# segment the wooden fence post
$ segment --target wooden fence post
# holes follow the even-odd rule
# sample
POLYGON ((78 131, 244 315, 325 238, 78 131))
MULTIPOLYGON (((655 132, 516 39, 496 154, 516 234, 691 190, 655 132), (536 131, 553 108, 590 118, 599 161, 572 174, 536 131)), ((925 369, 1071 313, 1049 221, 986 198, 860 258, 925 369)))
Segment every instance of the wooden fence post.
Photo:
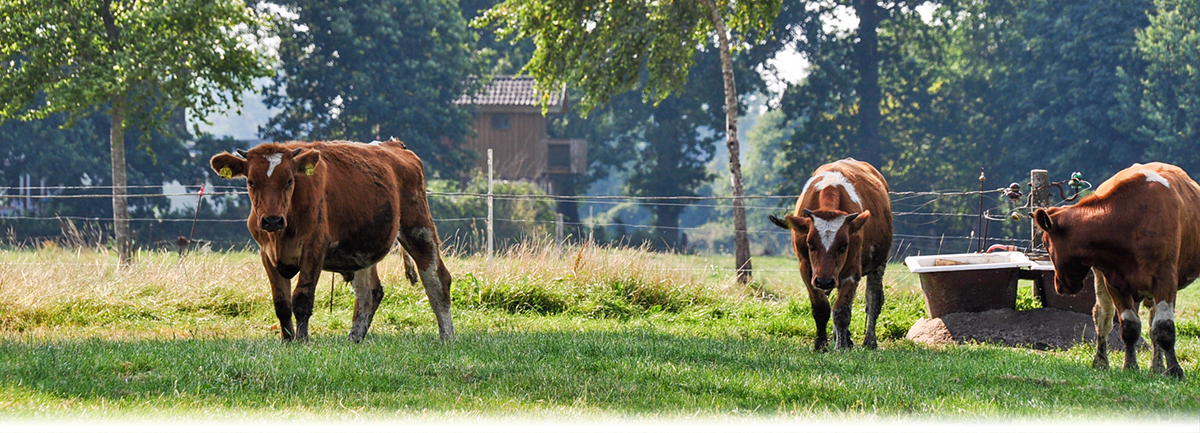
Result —
MULTIPOLYGON (((1038 169, 1033 169, 1030 175, 1030 199, 1031 213, 1037 208, 1045 207, 1049 205, 1049 198, 1050 192, 1048 188, 1049 184, 1048 170, 1038 169)), ((1030 218, 1032 236, 1031 239, 1030 250, 1044 248, 1042 244, 1042 231, 1034 219, 1030 218)))
POLYGON ((488 261, 489 267, 492 261, 494 246, 494 218, 493 195, 493 181, 494 177, 493 166, 493 149, 489 148, 487 151, 488 163, 487 205, 488 214, 486 223, 487 235, 487 249, 488 261))
POLYGON ((557 245, 561 248, 564 243, 564 215, 561 213, 556 213, 556 241, 557 245))

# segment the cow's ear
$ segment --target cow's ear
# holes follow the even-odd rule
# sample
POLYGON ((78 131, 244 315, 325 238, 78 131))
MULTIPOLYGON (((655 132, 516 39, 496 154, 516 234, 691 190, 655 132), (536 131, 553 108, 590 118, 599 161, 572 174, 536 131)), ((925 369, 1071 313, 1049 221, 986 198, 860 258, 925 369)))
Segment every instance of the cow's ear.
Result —
POLYGON ((788 222, 777 217, 773 215, 768 215, 770 221, 779 227, 785 229, 790 230, 791 228, 788 222))
POLYGON ((298 174, 310 175, 314 174, 316 168, 320 160, 320 151, 315 149, 310 149, 296 154, 293 159, 293 166, 298 174))
POLYGON ((1048 209, 1039 208, 1034 211, 1034 219, 1038 226, 1044 231, 1048 233, 1052 233, 1056 232, 1058 228, 1052 218, 1048 209))
POLYGON ((806 232, 808 231, 811 220, 810 218, 802 217, 794 215, 789 215, 784 216, 787 222, 793 230, 796 230, 802 232, 806 232))
POLYGON ((849 226, 849 233, 852 234, 857 233, 869 220, 871 216, 869 210, 865 210, 860 213, 849 215, 847 219, 849 226))
POLYGON ((220 177, 229 179, 246 176, 247 165, 247 161, 227 152, 224 152, 215 156, 209 161, 212 168, 220 177))

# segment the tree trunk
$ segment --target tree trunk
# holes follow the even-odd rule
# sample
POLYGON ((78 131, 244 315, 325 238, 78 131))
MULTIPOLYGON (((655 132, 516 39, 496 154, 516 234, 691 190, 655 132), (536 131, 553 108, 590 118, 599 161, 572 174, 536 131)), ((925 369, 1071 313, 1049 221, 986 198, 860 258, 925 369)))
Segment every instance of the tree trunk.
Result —
POLYGON ((681 252, 685 246, 681 244, 679 234, 680 234, 679 223, 683 207, 677 206, 654 206, 655 218, 655 226, 665 251, 681 252))
POLYGON ((749 282, 752 276, 752 269, 747 231, 747 224, 743 198, 743 192, 738 135, 738 117, 739 111, 729 41, 723 16, 713 0, 704 0, 711 10, 714 27, 718 37, 725 91, 726 131, 726 141, 729 152, 729 168, 731 173, 736 273, 738 282, 744 284, 749 282))
POLYGON ((881 92, 879 85, 879 62, 877 28, 880 21, 877 0, 854 0, 855 10, 860 20, 859 35, 855 56, 860 75, 857 87, 860 103, 859 109, 860 121, 859 133, 860 137, 860 158, 882 169, 882 160, 879 128, 881 116, 880 112, 881 92))
POLYGON ((127 200, 127 185, 125 157, 123 140, 124 136, 123 123, 124 119, 125 101, 123 96, 113 97, 111 112, 110 142, 112 159, 113 185, 112 194, 115 240, 121 265, 132 264, 131 241, 127 200))

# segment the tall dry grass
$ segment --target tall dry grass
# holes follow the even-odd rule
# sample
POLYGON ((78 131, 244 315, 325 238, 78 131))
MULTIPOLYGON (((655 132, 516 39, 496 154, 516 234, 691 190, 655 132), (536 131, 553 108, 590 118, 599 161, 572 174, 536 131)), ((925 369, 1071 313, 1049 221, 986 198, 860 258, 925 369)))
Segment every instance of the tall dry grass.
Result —
POLYGON ((134 265, 121 266, 115 252, 104 249, 64 249, 50 246, 35 250, 0 250, 0 332, 22 332, 26 330, 85 326, 103 326, 117 320, 131 318, 169 320, 174 316, 198 312, 233 317, 245 315, 270 304, 269 293, 259 281, 266 281, 255 253, 194 253, 182 258, 178 254, 163 252, 140 252, 134 265))
POLYGON ((740 297, 748 295, 731 274, 718 272, 714 267, 711 271, 698 270, 693 260, 673 254, 654 252, 645 247, 637 248, 626 247, 610 248, 591 244, 559 246, 552 242, 527 242, 500 252, 490 263, 485 256, 452 257, 453 272, 462 275, 472 275, 487 282, 500 284, 537 283, 551 285, 567 282, 577 285, 609 284, 615 281, 638 282, 655 285, 694 288, 697 294, 706 297, 740 297))
POLYGON ((626 317, 641 310, 677 311, 696 305, 705 305, 721 302, 738 302, 758 295, 754 289, 737 284, 732 272, 711 268, 697 267, 694 258, 650 251, 646 248, 605 248, 590 244, 560 247, 551 242, 520 244, 502 252, 490 261, 479 255, 457 259, 451 264, 456 276, 455 301, 461 305, 500 308, 514 312, 529 311, 548 313, 571 311, 594 315, 626 317))
MULTIPOLYGON (((131 318, 153 321, 224 319, 252 316, 272 325, 273 310, 267 282, 257 252, 194 252, 184 257, 169 251, 140 251, 134 265, 120 266, 113 251, 94 248, 62 248, 48 245, 36 250, 0 250, 0 333, 16 333, 60 327, 107 326, 131 318)), ((491 262, 483 255, 460 256, 446 253, 445 259, 456 281, 452 291, 456 308, 497 308, 513 312, 528 311, 550 313, 573 311, 604 316, 628 316, 644 310, 680 310, 693 305, 740 301, 762 294, 737 284, 729 270, 705 269, 698 271, 693 259, 636 248, 604 248, 593 245, 559 247, 552 242, 524 243, 501 252, 491 262)), ((378 265, 388 296, 423 299, 423 290, 408 288, 401 258, 394 253, 378 265)), ((318 308, 324 308, 331 281, 343 282, 336 274, 324 273, 317 288, 318 308)), ((334 292, 339 308, 351 297, 334 292)))

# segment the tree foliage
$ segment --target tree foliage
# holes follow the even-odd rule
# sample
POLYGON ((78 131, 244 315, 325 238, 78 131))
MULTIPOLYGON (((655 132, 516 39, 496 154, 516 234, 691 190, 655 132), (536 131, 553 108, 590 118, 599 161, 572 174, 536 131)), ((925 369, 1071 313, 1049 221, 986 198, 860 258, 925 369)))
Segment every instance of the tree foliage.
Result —
MULTIPOLYGON (((533 76, 544 90, 560 88, 564 84, 580 93, 579 108, 586 113, 606 103, 610 98, 643 84, 642 89, 647 101, 658 101, 684 88, 697 48, 707 45, 714 30, 710 9, 701 1, 654 1, 628 0, 608 1, 508 0, 499 4, 474 21, 477 26, 498 26, 497 35, 503 39, 535 41, 536 48, 523 71, 533 76)), ((716 1, 722 13, 729 12, 726 19, 735 36, 742 35, 745 42, 753 41, 768 31, 779 8, 779 1, 716 1)))
POLYGON ((452 102, 472 90, 471 78, 478 73, 472 54, 474 35, 468 31, 456 2, 449 0, 409 0, 327 1, 302 0, 286 2, 299 16, 284 33, 279 52, 282 64, 279 76, 265 89, 267 106, 284 109, 259 131, 261 135, 275 139, 343 139, 367 142, 396 136, 422 157, 431 175, 457 177, 474 164, 475 153, 457 146, 470 131, 470 112, 452 102))
MULTIPOLYGON (((1130 78, 1141 76, 1146 67, 1134 46, 1136 31, 1146 25, 1146 3, 1110 1, 978 1, 938 8, 927 20, 913 10, 899 11, 880 27, 882 108, 883 170, 895 186, 924 190, 935 188, 970 188, 982 165, 993 179, 1019 180, 1033 168, 1044 168, 1063 176, 1079 170, 1098 180, 1145 156, 1145 142, 1136 133, 1138 96, 1131 103, 1124 89, 1130 78)), ((854 137, 858 127, 852 119, 858 109, 854 74, 850 72, 853 35, 818 34, 821 43, 809 44, 813 67, 804 84, 790 88, 781 105, 791 118, 800 120, 798 132, 785 147, 792 172, 806 174, 822 162, 857 154, 854 137)), ((786 188, 795 188, 806 179, 794 179, 786 188)))
POLYGON ((104 0, 92 1, 7 0, 0 2, 0 79, 0 116, 25 120, 44 117, 52 113, 67 112, 74 118, 105 108, 115 95, 123 97, 134 124, 148 131, 169 122, 178 109, 186 109, 201 119, 214 112, 241 105, 241 93, 252 88, 252 79, 270 74, 265 56, 255 49, 265 18, 238 0, 157 0, 132 2, 104 0))
MULTIPOLYGON (((1010 1, 973 0, 944 3, 924 17, 917 9, 894 8, 879 26, 881 170, 895 190, 926 191, 943 189, 976 190, 981 167, 986 170, 985 188, 998 188, 1014 181, 1024 184, 1030 169, 1049 169, 1053 181, 1064 179, 1076 170, 1097 184, 1117 170, 1150 157, 1140 106, 1143 94, 1129 89, 1144 75, 1148 64, 1136 47, 1138 31, 1148 25, 1149 2, 1016 0, 1010 1)), ((814 28, 821 22, 806 21, 804 48, 812 63, 812 71, 803 83, 787 90, 781 106, 797 124, 796 134, 783 146, 791 176, 780 192, 797 193, 815 167, 831 160, 862 155, 858 142, 859 78, 854 72, 855 33, 814 28)), ((897 229, 965 235, 980 228, 974 218, 921 219, 921 227, 906 227, 901 217, 897 229)), ((945 201, 919 202, 920 212, 977 213, 979 202, 945 201)), ((1020 223, 991 231, 1020 229, 1020 223)))
MULTIPOLYGON (((1142 96, 1140 104, 1145 120, 1138 131, 1147 135, 1151 141, 1146 152, 1147 158, 1172 161, 1194 174, 1200 174, 1200 153, 1195 152, 1200 143, 1200 0, 1155 0, 1149 25, 1137 33, 1137 48, 1147 63, 1145 75, 1131 91, 1142 96)), ((1132 104, 1137 102, 1131 98, 1127 103, 1132 104)))
POLYGON ((141 129, 144 137, 165 127, 179 112, 187 110, 202 118, 212 111, 240 105, 240 95, 251 86, 252 79, 268 75, 267 60, 255 47, 265 19, 240 0, 151 0, 130 2, 106 0, 92 1, 5 0, 0 7, 0 119, 41 119, 53 113, 65 112, 73 119, 106 108, 110 118, 109 135, 112 169, 112 202, 115 242, 122 263, 132 263, 132 254, 124 138, 126 129, 141 129))

